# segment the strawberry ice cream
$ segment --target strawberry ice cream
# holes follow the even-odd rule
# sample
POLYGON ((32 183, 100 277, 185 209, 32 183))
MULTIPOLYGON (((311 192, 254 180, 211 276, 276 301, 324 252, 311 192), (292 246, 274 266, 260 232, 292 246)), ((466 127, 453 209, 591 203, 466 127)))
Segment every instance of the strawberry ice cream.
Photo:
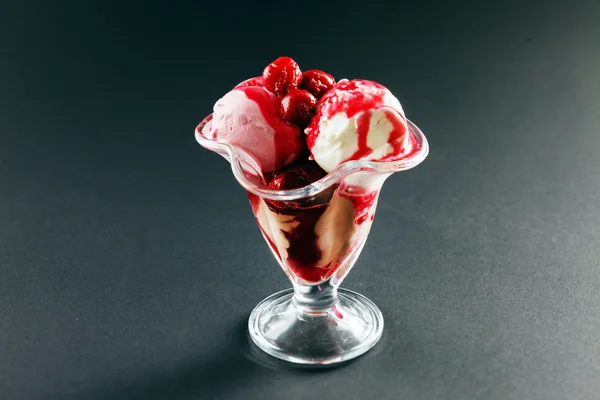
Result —
POLYGON ((261 86, 261 80, 256 78, 243 82, 215 103, 212 120, 207 123, 202 132, 204 136, 217 142, 226 143, 244 150, 256 160, 263 173, 273 172, 282 168, 297 159, 306 149, 303 133, 299 127, 290 124, 283 119, 280 112, 280 102, 276 95, 261 86))

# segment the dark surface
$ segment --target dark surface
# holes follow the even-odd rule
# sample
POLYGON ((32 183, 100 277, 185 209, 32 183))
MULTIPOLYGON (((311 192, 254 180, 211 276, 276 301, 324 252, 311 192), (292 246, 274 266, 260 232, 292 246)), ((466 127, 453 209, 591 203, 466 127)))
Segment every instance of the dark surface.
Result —
POLYGON ((5 1, 0 8, 0 398, 5 399, 343 399, 594 399, 600 390, 600 9, 599 1, 545 2, 462 2, 348 6, 342 1, 329 9, 302 2, 296 9, 217 2, 208 7, 200 2, 76 3, 5 1), (342 368, 323 372, 302 372, 264 365, 253 357, 245 339, 246 320, 253 306, 268 294, 290 286, 269 253, 254 222, 244 193, 234 180, 225 161, 194 143, 193 129, 219 96, 281 54, 292 55, 304 68, 322 68, 337 77, 366 77, 383 83, 399 96, 409 117, 421 127, 431 142, 431 155, 417 169, 394 176, 385 185, 369 242, 345 286, 367 295, 380 306, 387 321, 383 339, 373 352, 342 368))

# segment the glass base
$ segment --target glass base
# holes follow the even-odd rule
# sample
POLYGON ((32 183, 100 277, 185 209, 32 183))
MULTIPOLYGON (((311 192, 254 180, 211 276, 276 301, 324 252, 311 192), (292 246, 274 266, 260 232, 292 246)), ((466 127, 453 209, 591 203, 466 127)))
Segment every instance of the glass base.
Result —
POLYGON ((293 289, 288 289, 269 296, 257 305, 251 314, 248 322, 250 336, 255 344, 267 354, 292 363, 322 365, 344 362, 362 355, 374 346, 381 337, 384 323, 382 314, 375 304, 362 295, 347 289, 338 289, 338 298, 333 308, 326 312, 312 312, 299 309, 294 304, 293 299, 294 293, 293 289))

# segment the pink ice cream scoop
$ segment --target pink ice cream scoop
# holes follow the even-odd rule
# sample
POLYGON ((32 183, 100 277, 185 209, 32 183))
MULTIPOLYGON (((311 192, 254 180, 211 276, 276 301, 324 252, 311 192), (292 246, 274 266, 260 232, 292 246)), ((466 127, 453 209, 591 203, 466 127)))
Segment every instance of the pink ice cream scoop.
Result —
POLYGON ((206 124, 202 132, 204 136, 215 141, 228 144, 245 151, 256 160, 263 173, 267 173, 277 171, 297 159, 306 149, 304 135, 299 127, 287 123, 281 115, 280 106, 280 101, 277 96, 261 86, 261 79, 254 78, 241 83, 219 100, 214 106, 212 120, 206 124))

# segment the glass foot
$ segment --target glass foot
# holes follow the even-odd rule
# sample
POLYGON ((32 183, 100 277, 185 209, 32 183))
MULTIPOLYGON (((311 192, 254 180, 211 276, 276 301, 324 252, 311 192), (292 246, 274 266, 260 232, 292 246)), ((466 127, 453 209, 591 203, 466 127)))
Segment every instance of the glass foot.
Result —
POLYGON ((313 312, 297 307, 294 303, 294 290, 288 289, 271 295, 257 305, 250 315, 248 326, 251 338, 258 347, 270 355, 289 362, 300 364, 334 364, 350 360, 363 354, 373 347, 381 337, 384 324, 382 314, 376 305, 364 296, 353 291, 339 288, 337 292, 337 300, 333 307, 327 311, 313 312))

